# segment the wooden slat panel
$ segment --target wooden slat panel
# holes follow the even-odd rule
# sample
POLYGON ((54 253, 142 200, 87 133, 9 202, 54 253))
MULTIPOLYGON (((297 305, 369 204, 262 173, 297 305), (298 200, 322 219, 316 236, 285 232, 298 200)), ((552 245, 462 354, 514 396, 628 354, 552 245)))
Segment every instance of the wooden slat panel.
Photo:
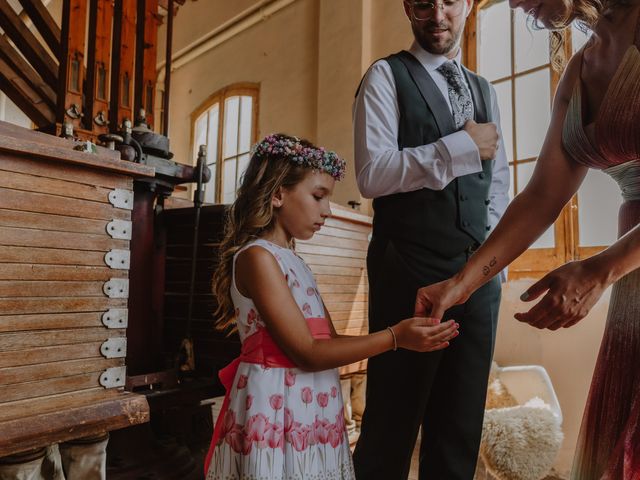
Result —
POLYGON ((311 268, 314 272, 313 266, 318 265, 329 266, 333 265, 337 266, 354 267, 364 267, 365 263, 362 259, 343 257, 338 257, 323 255, 317 255, 305 253, 299 253, 299 254, 311 268))
MULTIPOLYGON (((52 161, 31 159, 5 152, 0 159, 0 170, 17 172, 50 178, 64 180, 71 183, 76 183, 84 185, 89 185, 111 189, 119 188, 129 190, 133 190, 133 181, 130 177, 100 172, 96 170, 92 170, 79 166, 63 164, 52 161)), ((5 126, 0 121, 0 136, 5 126)), ((45 138, 58 139, 47 134, 45 138)))
POLYGON ((368 235, 371 231, 371 227, 367 225, 357 224, 344 220, 332 217, 326 219, 325 224, 326 227, 338 228, 343 230, 359 232, 364 233, 368 235))
POLYGON ((366 250, 355 250, 336 247, 331 247, 312 245, 301 243, 295 247, 300 253, 308 253, 322 255, 328 255, 342 257, 347 257, 365 259, 366 257, 366 250))
POLYGON ((359 276, 361 275, 366 277, 366 271, 364 268, 350 267, 346 267, 318 265, 314 265, 312 270, 315 275, 319 275, 323 274, 334 275, 359 276))
POLYGON ((114 239, 105 233, 104 235, 100 235, 51 231, 42 231, 35 229, 27 229, 12 227, 0 227, 0 244, 8 246, 40 247, 79 250, 97 251, 106 252, 114 249, 129 250, 129 241, 125 240, 114 239))
POLYGON ((327 309, 331 312, 363 312, 367 311, 368 305, 367 301, 353 302, 333 302, 331 297, 330 299, 325 299, 325 304, 327 309))
POLYGON ((0 281, 0 297, 49 297, 53 294, 63 297, 99 297, 104 298, 103 288, 104 282, 77 282, 73 281, 63 282, 31 281, 0 281))
POLYGON ((321 233, 316 233, 309 241, 299 242, 299 245, 322 246, 327 246, 334 247, 338 244, 340 249, 348 249, 366 252, 369 243, 365 240, 358 240, 342 238, 338 239, 334 236, 324 235, 321 233))
POLYGON ((46 414, 39 415, 36 422, 29 419, 13 419, 0 423, 0 436, 3 440, 0 444, 0 457, 61 442, 84 437, 149 421, 149 408, 145 396, 123 392, 118 392, 117 397, 107 397, 104 401, 89 402, 80 406, 56 410, 46 414))
MULTIPOLYGON (((11 351, 15 352, 24 349, 39 347, 48 347, 60 345, 85 344, 95 342, 103 342, 109 338, 125 337, 125 329, 87 328, 82 329, 68 329, 7 333, 0 334, 0 351, 6 352, 11 351)), ((92 356, 100 356, 98 352, 92 356)), ((45 359, 45 362, 37 362, 42 363, 50 361, 45 359)))
POLYGON ((321 228, 320 234, 331 237, 351 239, 357 240, 364 241, 368 243, 368 232, 364 232, 348 230, 341 228, 330 227, 326 225, 321 228))
POLYGON ((368 294, 368 286, 366 282, 362 282, 357 285, 324 285, 319 288, 321 295, 333 296, 335 294, 352 294, 356 293, 361 294, 368 294))
POLYGON ((6 315, 0 316, 0 332, 11 332, 37 330, 66 329, 72 328, 95 327, 102 327, 102 316, 103 312, 89 312, 85 313, 42 314, 26 315, 6 315))
POLYGON ((3 385, 7 385, 52 379, 93 372, 99 372, 113 367, 124 366, 124 358, 110 359, 100 358, 95 358, 54 362, 36 365, 14 367, 10 368, 0 369, 0 378, 3 385))
POLYGON ((73 312, 100 311, 105 311, 111 308, 127 308, 127 299, 110 299, 106 297, 98 298, 91 297, 79 298, 49 297, 47 298, 0 298, 0 314, 25 314, 48 313, 73 312))
POLYGON ((18 356, 15 351, 0 351, 0 368, 35 364, 74 359, 94 357, 100 355, 100 347, 105 339, 102 339, 102 341, 82 344, 77 344, 59 345, 43 347, 36 347, 22 350, 18 356))
POLYGON ((328 275, 321 274, 314 276, 316 277, 316 281, 320 288, 321 293, 322 291, 322 285, 355 285, 364 284, 366 280, 366 276, 350 276, 328 275))
POLYGON ((30 192, 36 192, 61 196, 65 197, 89 200, 104 203, 109 203, 108 195, 112 189, 87 185, 60 180, 14 172, 4 171, 0 178, 0 187, 30 192))
POLYGON ((131 211, 115 208, 108 204, 62 197, 32 192, 26 192, 0 188, 0 208, 40 213, 44 213, 84 218, 107 220, 117 219, 130 220, 131 216, 131 211))
POLYGON ((366 371, 367 366, 367 362, 368 361, 364 360, 363 361, 343 367, 339 369, 341 375, 345 375, 354 373, 358 372, 362 372, 366 371))
POLYGON ((52 265, 67 265, 90 266, 105 266, 104 257, 104 252, 86 252, 75 250, 68 250, 26 247, 6 246, 0 245, 0 262, 11 263, 45 264, 52 265))
POLYGON ((76 266, 56 265, 36 265, 7 263, 2 265, 0 269, 0 280, 44 280, 63 281, 67 280, 106 281, 112 278, 126 278, 129 272, 122 270, 114 270, 107 267, 76 266))
POLYGON ((368 300, 368 295, 365 293, 332 293, 326 296, 331 302, 332 304, 348 302, 353 304, 360 303, 366 303, 368 300))
POLYGON ((345 325, 345 322, 359 322, 363 319, 367 318, 368 313, 361 311, 358 312, 354 311, 335 311, 329 310, 332 319, 335 325, 339 325, 337 324, 345 325))
POLYGON ((59 231, 81 233, 88 233, 97 235, 106 234, 106 227, 108 222, 104 220, 93 220, 82 218, 43 214, 13 210, 0 209, 0 226, 6 226, 26 228, 34 228, 45 231, 59 231))
POLYGON ((20 400, 42 396, 43 392, 50 394, 54 394, 79 390, 92 388, 99 385, 99 379, 101 372, 95 372, 87 373, 60 378, 17 384, 8 385, 4 386, 0 385, 0 398, 7 402, 12 401, 20 400))

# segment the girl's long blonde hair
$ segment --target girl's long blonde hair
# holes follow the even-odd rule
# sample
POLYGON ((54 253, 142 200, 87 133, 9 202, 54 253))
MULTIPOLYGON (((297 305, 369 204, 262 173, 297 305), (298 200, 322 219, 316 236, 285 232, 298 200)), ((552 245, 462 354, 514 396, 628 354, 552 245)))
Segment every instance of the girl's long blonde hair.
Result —
MULTIPOLYGON (((310 168, 298 165, 281 155, 259 155, 253 154, 245 173, 235 201, 228 210, 225 225, 224 237, 219 247, 219 262, 213 276, 212 289, 217 301, 217 306, 214 313, 217 329, 226 330, 234 326, 235 312, 230 292, 232 278, 234 255, 249 242, 259 238, 273 227, 275 218, 272 203, 272 199, 280 187, 291 188, 304 179, 310 168)), ((318 148, 306 140, 301 140, 282 134, 275 134, 276 137, 294 141, 306 147, 318 148)))

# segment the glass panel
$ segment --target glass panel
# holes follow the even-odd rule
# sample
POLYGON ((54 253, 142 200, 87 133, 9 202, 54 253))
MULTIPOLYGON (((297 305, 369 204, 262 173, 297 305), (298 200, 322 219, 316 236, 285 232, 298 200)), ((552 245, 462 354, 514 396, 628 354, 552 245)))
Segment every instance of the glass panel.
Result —
POLYGON ((207 139, 207 163, 211 163, 216 162, 218 153, 218 146, 219 120, 219 104, 217 103, 212 107, 211 107, 208 113, 209 119, 209 125, 207 139))
POLYGON ((238 126, 239 104, 239 97, 235 96, 225 99, 225 105, 224 124, 223 128, 224 134, 224 140, 223 157, 228 158, 237 155, 238 126))
POLYGON ((510 9, 507 1, 503 1, 486 8, 483 8, 480 12, 478 23, 478 59, 479 73, 484 76, 489 80, 493 80, 507 76, 511 74, 511 51, 509 39, 511 22, 510 17, 510 9))
POLYGON ((105 68, 103 64, 97 66, 97 92, 96 94, 97 98, 104 100, 106 99, 106 72, 105 68))
POLYGON ((146 111, 147 115, 154 112, 153 111, 153 86, 150 81, 146 87, 146 111))
POLYGON ((236 158, 224 161, 223 190, 223 204, 231 204, 235 200, 236 192, 236 158))
POLYGON ((125 73, 122 84, 122 106, 128 107, 130 104, 130 80, 128 74, 129 73, 125 73))
POLYGON ((539 154, 550 120, 550 73, 548 67, 547 69, 516 78, 515 83, 516 132, 517 150, 517 160, 535 157, 539 154))
POLYGON ((580 246, 608 246, 617 240, 617 230, 618 210, 622 202, 619 186, 606 174, 600 171, 590 169, 578 193, 578 213, 580 246))
POLYGON ((240 116, 239 146, 239 153, 244 153, 249 151, 251 147, 253 115, 252 117, 253 98, 249 96, 243 96, 241 101, 240 116))
POLYGON ((78 60, 72 60, 71 65, 71 71, 70 90, 77 92, 79 92, 79 71, 80 65, 78 60))
POLYGON ((208 165, 208 166, 211 171, 211 178, 207 184, 205 184, 205 203, 216 203, 216 163, 213 163, 208 165))
POLYGON ((514 10, 514 46, 515 68, 516 73, 540 66, 549 63, 549 34, 547 30, 539 30, 532 27, 529 21, 527 25, 527 15, 520 9, 514 10))
POLYGON ((238 171, 238 175, 237 188, 239 188, 242 182, 243 177, 250 160, 250 156, 249 154, 245 154, 239 157, 238 171))
POLYGON ((195 125, 194 140, 194 163, 198 152, 199 146, 206 143, 207 127, 207 114, 202 114, 197 120, 195 125))
POLYGON ((503 139, 503 143, 502 147, 504 148, 509 162, 513 161, 513 123, 512 100, 512 84, 510 80, 494 84, 496 92, 500 114, 500 120, 503 139))
MULTIPOLYGON (((518 190, 522 191, 531 177, 535 166, 535 162, 529 162, 524 164, 518 164, 517 172, 518 178, 518 190)), ((552 248, 555 246, 554 231, 554 225, 551 225, 530 248, 552 248)))
POLYGON ((515 186, 515 169, 513 165, 509 166, 510 175, 509 196, 511 200, 515 197, 515 190, 514 192, 515 186))
POLYGON ((585 34, 581 29, 576 26, 575 21, 571 27, 572 43, 572 47, 573 53, 577 52, 587 41, 591 37, 591 32, 585 34))

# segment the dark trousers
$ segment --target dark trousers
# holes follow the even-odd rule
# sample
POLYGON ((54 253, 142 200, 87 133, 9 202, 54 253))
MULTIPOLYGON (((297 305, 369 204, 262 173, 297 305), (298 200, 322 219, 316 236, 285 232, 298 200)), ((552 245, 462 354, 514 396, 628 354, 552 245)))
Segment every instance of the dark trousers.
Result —
MULTIPOLYGON (((446 312, 444 319, 456 319, 460 325, 460 334, 447 349, 436 352, 419 353, 405 350, 391 351, 370 359, 368 364, 366 400, 361 433, 353 456, 357 480, 405 480, 409 473, 412 454, 420 426, 422 430, 419 478, 423 480, 471 480, 474 475, 481 436, 488 376, 493 353, 501 288, 497 277, 474 293, 466 303, 452 308, 446 312)), ((373 239, 369 248, 368 263, 370 289, 369 319, 371 332, 379 331, 413 315, 417 288, 448 278, 464 265, 469 255, 463 253, 459 258, 443 260, 418 247, 373 239)))

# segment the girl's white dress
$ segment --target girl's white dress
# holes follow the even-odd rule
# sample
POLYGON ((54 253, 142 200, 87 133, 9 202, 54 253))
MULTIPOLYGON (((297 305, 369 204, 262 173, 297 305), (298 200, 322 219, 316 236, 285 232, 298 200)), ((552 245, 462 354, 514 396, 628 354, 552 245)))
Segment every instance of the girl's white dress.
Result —
MULTIPOLYGON (((296 368, 269 367, 259 363, 249 363, 241 361, 229 393, 229 407, 223 418, 220 433, 207 474, 207 480, 220 479, 306 479, 355 479, 344 419, 343 402, 337 369, 309 373, 296 368)), ((246 248, 258 246, 267 250, 275 257, 288 283, 291 293, 307 321, 326 321, 324 308, 312 272, 306 264, 293 250, 281 247, 265 240, 257 240, 245 246, 236 256, 246 248)), ((236 286, 234 273, 231 288, 231 295, 236 309, 237 325, 242 343, 255 334, 266 335, 265 326, 252 301, 241 295, 236 286)))

